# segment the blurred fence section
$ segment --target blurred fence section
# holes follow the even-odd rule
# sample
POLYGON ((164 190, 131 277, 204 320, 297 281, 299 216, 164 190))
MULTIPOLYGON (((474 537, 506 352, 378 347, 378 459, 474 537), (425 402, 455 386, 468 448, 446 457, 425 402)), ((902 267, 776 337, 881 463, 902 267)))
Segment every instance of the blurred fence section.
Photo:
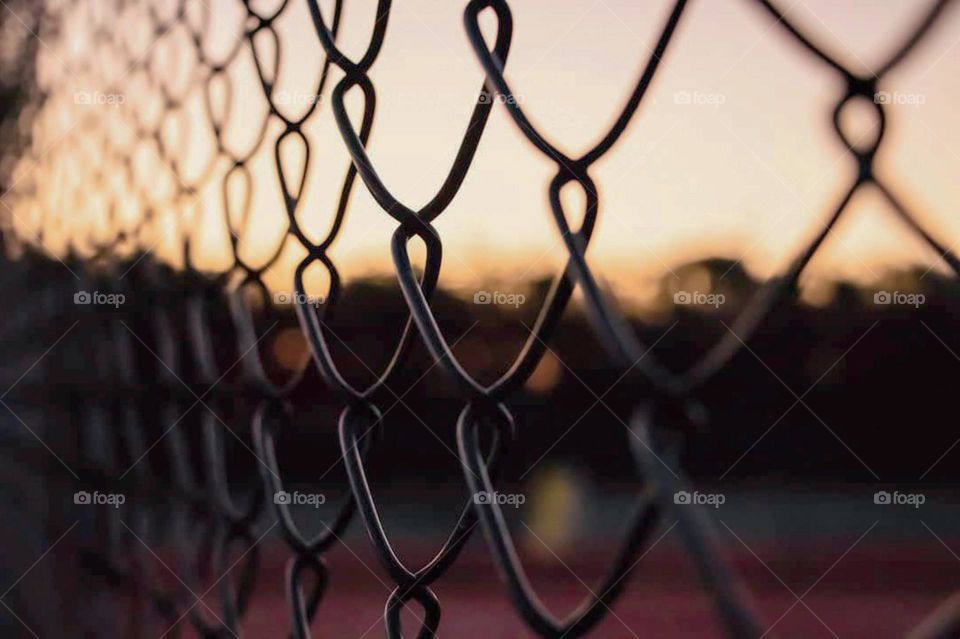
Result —
MULTIPOLYGON (((51 522, 77 521, 61 536, 70 561, 37 575, 23 598, 23 629, 63 624, 36 634, 133 636, 139 631, 219 637, 242 633, 257 589, 280 587, 261 583, 261 540, 280 534, 289 553, 285 583, 291 635, 305 638, 324 627, 322 601, 338 585, 327 559, 353 523, 364 527, 388 589, 383 614, 388 637, 400 637, 403 609, 420 623, 419 637, 433 637, 443 625, 435 584, 453 567, 468 540, 481 529, 511 605, 529 631, 543 637, 582 637, 610 616, 642 554, 674 527, 728 636, 761 637, 769 632, 725 552, 709 510, 721 502, 694 489, 686 469, 724 481, 765 433, 739 431, 745 411, 770 411, 761 388, 813 388, 877 325, 872 316, 919 309, 920 290, 877 292, 873 302, 852 304, 864 292, 844 288, 822 309, 796 304, 797 281, 860 189, 876 188, 900 218, 956 272, 960 263, 873 170, 886 128, 885 82, 952 4, 944 0, 926 6, 874 75, 861 76, 822 50, 772 2, 755 2, 774 30, 821 61, 842 83, 833 119, 856 175, 819 230, 779 277, 755 283, 733 263, 692 265, 706 273, 709 290, 663 290, 679 311, 666 322, 642 322, 624 312, 597 278, 586 256, 603 200, 592 172, 639 113, 689 8, 684 0, 666 5, 658 37, 616 118, 586 153, 571 155, 529 120, 505 76, 515 32, 510 2, 473 0, 464 7, 463 28, 484 75, 442 185, 421 208, 399 200, 365 151, 376 121, 377 90, 369 74, 387 38, 392 2, 379 0, 365 50, 344 52, 337 38, 345 2, 305 0, 324 63, 305 105, 275 91, 278 75, 298 60, 282 57, 275 23, 299 2, 227 2, 217 14, 204 2, 77 1, 48 2, 39 35, 51 43, 37 64, 40 99, 30 147, 12 171, 3 281, 17 301, 4 315, 5 440, 11 478, 4 489, 24 555, 61 543, 51 522), (556 171, 544 193, 565 251, 565 266, 552 281, 530 285, 528 295, 485 291, 464 302, 437 290, 445 250, 436 223, 466 180, 492 110, 504 108, 520 134, 556 171), (631 509, 608 568, 573 611, 561 619, 550 612, 532 587, 507 520, 522 496, 504 490, 565 440, 555 420, 582 421, 562 391, 575 383, 586 387, 586 425, 560 449, 589 471, 630 485, 631 509), (435 556, 420 567, 407 564, 394 550, 368 476, 378 462, 413 483, 441 469, 463 504, 435 556), (362 187, 397 224, 389 247, 400 295, 369 282, 343 287, 331 252, 350 210, 351 192, 362 187), (302 203, 311 164, 325 161, 303 124, 322 108, 330 110, 350 162, 338 168, 333 221, 323 233, 308 232, 302 203), (270 219, 280 242, 260 244, 250 210, 266 174, 280 187, 270 219), (868 105, 879 131, 869 144, 848 137, 840 116, 854 102, 868 105), (833 348, 804 370, 794 348, 825 341, 798 335, 797 317, 828 332, 833 348), (301 505, 332 507, 326 523, 307 533, 292 513, 301 505), (252 111, 234 76, 243 71, 256 74, 263 112, 252 111), (242 116, 251 135, 239 146, 225 138, 226 122, 242 116), (79 602, 60 617, 44 613, 56 596, 79 602), (583 213, 567 210, 563 190, 582 192, 583 213), (468 337, 482 318, 496 347, 468 337), (291 449, 302 466, 296 474, 278 461, 291 449), (584 296, 581 309, 564 317, 576 288, 584 296), (612 422, 614 436, 596 436, 592 425, 612 422), (723 292, 716 268, 739 284, 723 292), (295 266, 286 275, 270 269, 284 258, 295 266), (773 361, 791 381, 764 373, 773 361), (270 174, 251 168, 265 159, 273 164, 270 174), (840 304, 849 325, 834 324, 840 304), (322 485, 340 485, 329 501, 322 485), (206 233, 219 226, 219 247, 206 233)), ((881 482, 880 472, 844 443, 827 478, 881 482)), ((954 636, 957 612, 950 604, 919 636, 954 636)), ((923 309, 934 337, 955 306, 945 301, 923 309)), ((957 284, 939 275, 922 286, 938 303, 957 284)))

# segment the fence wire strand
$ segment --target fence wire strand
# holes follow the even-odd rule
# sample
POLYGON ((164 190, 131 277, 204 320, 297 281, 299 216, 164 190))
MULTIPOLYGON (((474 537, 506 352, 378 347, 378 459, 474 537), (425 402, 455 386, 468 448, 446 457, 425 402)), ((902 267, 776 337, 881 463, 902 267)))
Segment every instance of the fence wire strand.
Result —
MULTIPOLYGON (((76 466, 89 486, 122 487, 133 496, 134 516, 121 519, 116 508, 98 511, 99 547, 83 549, 90 571, 105 575, 129 613, 116 624, 162 627, 173 638, 190 626, 203 637, 240 637, 256 590, 275 587, 260 579, 259 541, 276 526, 290 552, 285 581, 291 637, 305 639, 324 628, 321 604, 328 589, 336 587, 326 556, 358 518, 392 587, 383 614, 387 637, 402 637, 400 610, 415 601, 420 638, 434 637, 441 627, 441 603, 431 586, 449 570, 476 529, 480 529, 518 615, 539 637, 570 638, 586 635, 608 616, 625 591, 631 571, 669 515, 714 602, 720 622, 730 637, 763 637, 767 630, 724 552, 709 516, 697 508, 676 508, 672 496, 690 482, 678 469, 683 437, 693 436, 705 410, 696 396, 733 358, 778 305, 796 293, 798 280, 859 191, 874 186, 912 231, 960 275, 958 258, 924 227, 874 165, 886 132, 887 110, 873 95, 928 35, 953 0, 935 1, 873 75, 857 74, 822 48, 775 1, 750 0, 783 33, 845 82, 833 110, 834 127, 858 172, 813 238, 782 273, 759 290, 724 336, 683 373, 672 373, 636 335, 586 259, 603 200, 591 172, 637 118, 689 8, 686 0, 670 3, 638 79, 612 125, 581 155, 568 155, 528 118, 507 77, 515 24, 507 0, 469 0, 463 11, 463 27, 484 78, 444 181, 427 203, 417 208, 398 199, 367 152, 376 116, 377 90, 370 75, 387 39, 392 1, 378 0, 366 49, 351 58, 337 42, 346 1, 284 0, 265 12, 252 0, 236 0, 246 17, 232 45, 214 54, 213 33, 219 19, 203 1, 65 0, 46 3, 39 38, 57 41, 69 36, 86 39, 86 54, 63 62, 56 77, 40 78, 44 106, 80 114, 58 140, 38 136, 20 163, 3 221, 8 260, 34 281, 52 282, 36 303, 54 325, 67 326, 74 307, 84 311, 77 328, 98 349, 75 348, 63 357, 87 364, 87 378, 65 384, 62 399, 83 439, 76 466), (464 483, 471 493, 496 493, 496 468, 514 439, 515 417, 508 403, 541 363, 561 317, 578 287, 594 331, 625 382, 638 390, 627 441, 635 459, 637 492, 634 515, 605 575, 578 606, 561 619, 550 613, 531 585, 499 503, 466 503, 441 548, 421 567, 410 566, 397 555, 368 480, 368 454, 382 425, 384 401, 400 400, 389 385, 405 364, 418 339, 464 400, 455 430, 464 483), (493 110, 502 108, 528 144, 556 166, 546 196, 566 256, 521 351, 499 379, 484 385, 457 359, 431 305, 442 267, 443 241, 434 223, 454 201, 468 174, 493 110), (351 381, 333 355, 338 338, 330 330, 342 283, 331 253, 349 215, 351 194, 362 187, 396 223, 390 254, 406 307, 404 327, 385 365, 364 388, 351 381), (269 498, 286 489, 275 446, 281 432, 295 438, 304 426, 290 396, 316 374, 339 403, 338 439, 349 485, 333 519, 313 536, 299 528, 288 503, 269 498), (276 326, 259 318, 273 297, 265 276, 292 244, 303 254, 287 286, 296 292, 296 317, 311 355, 283 380, 269 374, 265 339, 276 326), (349 162, 330 169, 343 175, 329 229, 315 241, 301 221, 310 165, 326 158, 304 129, 307 122, 328 103, 349 162), (285 58, 277 25, 296 2, 306 2, 323 58, 309 107, 295 117, 277 90, 281 69, 298 61, 285 58), (256 261, 243 252, 250 238, 256 156, 272 154, 281 195, 284 239, 256 261), (242 150, 228 140, 229 120, 245 107, 232 75, 244 55, 251 58, 267 111, 242 150), (215 192, 229 239, 230 262, 215 272, 196 264, 203 193, 215 192), (199 95, 216 150, 202 167, 187 170, 193 94, 199 95), (857 99, 870 103, 880 131, 866 148, 848 137, 840 125, 841 112, 857 99), (76 99, 108 100, 134 82, 161 105, 155 114, 137 106, 110 111, 75 108, 76 99), (145 315, 127 319, 93 305, 72 306, 72 297, 92 290, 136 298, 145 315), (179 86, 168 78, 158 45, 178 36, 180 51, 192 60, 179 86), (255 489, 228 476, 228 456, 245 449, 260 461, 255 489), (173 547, 181 582, 166 586, 150 547, 173 547), (319 308, 309 302, 307 271, 324 268, 330 280, 325 302, 319 308), (229 362, 218 357, 214 318, 229 318, 234 344, 229 362), (583 192, 585 205, 575 229, 560 192, 571 185, 583 192), (140 259, 171 238, 180 253, 176 265, 140 259), (290 171, 281 148, 294 143, 303 153, 302 167, 290 171), (427 250, 423 266, 415 269, 408 246, 417 237, 427 250), (362 115, 352 119, 345 102, 351 91, 362 96, 362 115), (495 35, 486 38, 479 23, 486 12, 495 17, 495 35), (135 352, 143 346, 156 357, 143 367, 135 352), (134 23, 142 26, 143 46, 131 46, 134 23), (157 450, 171 463, 167 472, 155 467, 157 450), (51 235, 66 238, 61 251, 48 248, 51 235), (55 177, 64 188, 52 193, 44 184, 55 177), (200 450, 188 433, 198 423, 200 450), (87 210, 98 211, 91 225, 82 220, 87 210), (206 604, 207 592, 217 592, 217 606, 206 604)), ((956 637, 958 607, 949 601, 918 627, 910 637, 956 637)), ((13 310, 3 331, 19 336, 32 329, 34 315, 13 310)), ((10 371, 38 347, 27 340, 8 355, 10 371)))

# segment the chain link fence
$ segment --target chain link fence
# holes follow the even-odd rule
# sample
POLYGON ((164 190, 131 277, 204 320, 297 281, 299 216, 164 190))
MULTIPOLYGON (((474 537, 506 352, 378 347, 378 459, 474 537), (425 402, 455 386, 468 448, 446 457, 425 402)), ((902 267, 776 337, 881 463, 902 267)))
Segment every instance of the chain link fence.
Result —
MULTIPOLYGON (((255 588, 275 588, 258 581, 258 543, 279 530, 289 549, 286 594, 291 636, 303 638, 322 632, 324 591, 336 587, 326 558, 353 520, 359 519, 393 588, 383 608, 387 637, 401 637, 401 611, 413 602, 421 638, 442 632, 441 603, 431 587, 457 560, 467 541, 481 530, 514 608, 532 632, 543 637, 583 637, 609 615, 630 582, 628 577, 668 515, 714 601, 719 622, 731 637, 763 637, 767 632, 703 510, 676 506, 675 495, 693 489, 679 468, 684 442, 698 435, 708 412, 698 397, 780 305, 795 295, 799 278, 860 190, 874 186, 914 232, 960 274, 957 257, 921 225, 900 194, 874 171, 889 109, 878 97, 888 78, 937 24, 952 0, 933 1, 872 76, 859 75, 821 48, 776 3, 758 0, 771 25, 843 81, 833 112, 834 128, 858 171, 818 232, 782 273, 761 287, 724 336, 683 372, 660 361, 638 337, 585 256, 603 204, 591 170, 616 144, 638 113, 689 7, 686 0, 668 6, 655 45, 611 127, 582 155, 570 155, 528 119, 506 76, 514 34, 511 2, 472 0, 463 9, 463 27, 485 75, 445 180, 425 206, 413 206, 398 199, 366 151, 376 118, 377 90, 370 75, 388 35, 391 0, 378 0, 367 47, 351 56, 337 43, 345 1, 289 0, 271 4, 237 0, 243 17, 228 47, 212 35, 220 18, 205 2, 64 1, 44 3, 38 36, 58 45, 48 58, 86 42, 67 67, 41 70, 34 141, 13 171, 3 217, 7 280, 30 301, 8 311, 2 331, 6 337, 5 377, 16 387, 17 417, 37 441, 16 465, 24 475, 39 469, 77 502, 125 507, 97 509, 77 555, 86 603, 73 621, 85 636, 118 636, 152 618, 162 635, 240 636, 255 588), (516 435, 511 400, 535 372, 577 288, 598 341, 635 399, 625 441, 636 462, 636 505, 625 535, 605 575, 578 607, 562 619, 549 611, 532 586, 498 500, 474 497, 497 494, 497 470, 516 435), (435 223, 459 194, 494 109, 505 109, 516 129, 556 170, 545 194, 567 256, 516 359, 495 382, 482 383, 459 361, 434 311, 444 245, 435 223), (402 561, 392 544, 368 479, 368 458, 388 407, 404 402, 392 383, 407 364, 415 343, 421 343, 462 400, 455 436, 468 498, 440 550, 421 567, 402 561), (405 303, 405 319, 385 365, 361 385, 334 354, 345 346, 332 325, 342 285, 331 251, 350 212, 351 193, 365 187, 395 224, 390 255, 405 303), (314 537, 301 529, 291 512, 294 495, 278 462, 277 437, 301 437, 311 426, 291 399, 296 395, 337 404, 339 447, 348 489, 334 516, 314 537), (303 129, 319 109, 331 110, 350 163, 337 168, 342 176, 332 223, 319 240, 303 226, 307 168, 325 158, 303 129), (275 26, 295 2, 306 2, 325 58, 310 101, 296 107, 275 86, 285 60, 275 26), (250 168, 263 155, 273 156, 282 197, 283 240, 263 256, 250 255, 252 193, 264 175, 250 168), (243 149, 226 139, 227 123, 246 108, 233 71, 247 55, 268 106, 243 149), (205 202, 218 197, 230 260, 216 268, 202 265, 205 202), (271 334, 297 326, 311 355, 282 370, 270 357, 271 334), (880 131, 867 145, 844 132, 840 114, 855 101, 869 104, 880 131), (291 292, 279 304, 266 275, 293 246, 302 257, 283 287, 291 292), (191 126, 210 129, 216 147, 204 163, 191 154, 191 126), (38 363, 45 381, 20 385, 16 376, 63 339, 65 344, 38 363), (178 584, 161 576, 151 547, 171 549, 178 584), (308 283, 308 270, 324 269, 329 284, 320 304, 308 283), (582 191, 584 211, 566 210, 562 190, 582 191), (183 59, 175 63, 154 44, 175 38, 183 59), (247 459, 248 481, 227 476, 237 455, 247 459), (292 170, 282 149, 293 144, 303 161, 292 170), (410 255, 415 237, 426 251, 422 267, 410 255), (359 117, 349 114, 348 95, 363 98, 359 117), (173 247, 169 261, 149 256, 159 246, 173 247), (219 604, 211 608, 197 593, 217 591, 219 604), (484 13, 496 24, 488 38, 480 27, 484 13), (179 79, 171 82, 169 68, 181 62, 179 79)), ((953 599, 915 630, 914 637, 960 637, 960 609, 953 599)), ((63 580, 51 574, 35 602, 68 596, 63 580)), ((50 623, 39 604, 28 617, 31 628, 50 623)))

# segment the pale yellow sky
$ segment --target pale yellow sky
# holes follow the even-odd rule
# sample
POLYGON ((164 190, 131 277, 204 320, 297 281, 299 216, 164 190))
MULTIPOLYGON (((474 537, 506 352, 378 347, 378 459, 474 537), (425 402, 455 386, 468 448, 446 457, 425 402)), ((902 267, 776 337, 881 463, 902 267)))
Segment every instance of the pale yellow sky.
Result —
MULTIPOLYGON (((591 264, 627 294, 642 297, 653 281, 682 261, 718 254, 739 260, 762 277, 782 269, 822 222, 852 178, 854 169, 830 126, 830 113, 842 86, 830 70, 795 44, 756 3, 748 0, 696 0, 691 2, 654 84, 621 142, 591 170, 601 196, 599 223, 589 253, 591 264), (691 104, 677 103, 682 93, 692 96, 691 104)), ((671 3, 618 0, 529 0, 511 3, 516 24, 506 71, 529 118, 570 154, 581 153, 603 134, 632 88, 671 3)), ((383 179, 398 198, 415 209, 433 196, 454 157, 483 76, 462 28, 462 1, 402 0, 394 3, 383 51, 371 72, 379 102, 368 152, 383 179)), ((471 170, 458 197, 435 224, 445 243, 442 285, 468 288, 494 278, 509 281, 557 271, 566 258, 546 203, 546 186, 555 169, 522 137, 501 107, 495 108, 471 170)), ((880 172, 944 244, 953 245, 960 223, 954 212, 960 190, 960 128, 957 123, 960 12, 953 6, 917 51, 880 87, 923 104, 891 104, 880 172)), ((877 195, 863 192, 811 266, 811 275, 871 281, 892 266, 936 264, 936 256, 905 231, 877 195)), ((783 0, 793 19, 856 69, 875 66, 914 23, 928 2, 783 0)), ((330 223, 348 158, 326 103, 304 127, 314 153, 299 217, 316 238, 330 223)), ((389 238, 396 225, 357 180, 346 224, 331 253, 345 277, 390 270, 389 238)), ((304 1, 294 1, 279 22, 282 62, 276 92, 286 97, 290 114, 304 111, 323 59, 304 1)), ((255 185, 246 254, 264 253, 279 240, 286 223, 273 162, 273 144, 283 127, 273 121, 264 146, 251 163, 255 185)), ((37 122, 41 140, 52 145, 84 109, 73 101, 75 91, 89 89, 87 76, 62 69, 89 54, 81 34, 56 44, 42 54, 41 79, 61 78, 65 97, 37 122)), ((235 96, 226 132, 229 146, 238 151, 247 148, 267 111, 247 47, 231 69, 235 96)), ((197 231, 200 264, 222 264, 224 237, 219 210, 221 165, 201 198, 203 215, 187 224, 197 231)), ((191 183, 214 152, 199 90, 194 90, 184 114, 184 181, 191 183)), ((103 204, 77 169, 80 143, 50 152, 67 156, 58 172, 42 170, 38 182, 73 185, 86 194, 75 218, 96 217, 103 204)), ((358 53, 369 38, 376 0, 347 1, 340 38, 346 52, 358 53)), ((209 0, 216 24, 209 51, 213 56, 224 53, 243 20, 237 0, 209 0)), ((183 30, 157 44, 158 64, 178 86, 176 68, 190 68, 191 47, 183 30)), ((145 117, 156 104, 137 75, 124 79, 126 104, 112 110, 97 107, 99 118, 129 118, 131 108, 145 117)), ((166 182, 149 151, 140 148, 141 176, 162 199, 166 182)), ((300 254, 292 240, 270 283, 283 289, 300 254)), ((131 25, 122 30, 134 49, 149 40, 131 25)), ((128 145, 129 127, 107 125, 110 135, 128 145)), ((50 197, 57 206, 70 199, 68 188, 50 197)), ((160 243, 157 252, 175 261, 173 247, 160 243)), ((269 43, 259 43, 263 57, 270 59, 269 43)), ((285 155, 296 166, 297 148, 285 155)), ((360 100, 349 100, 357 114, 360 100)))

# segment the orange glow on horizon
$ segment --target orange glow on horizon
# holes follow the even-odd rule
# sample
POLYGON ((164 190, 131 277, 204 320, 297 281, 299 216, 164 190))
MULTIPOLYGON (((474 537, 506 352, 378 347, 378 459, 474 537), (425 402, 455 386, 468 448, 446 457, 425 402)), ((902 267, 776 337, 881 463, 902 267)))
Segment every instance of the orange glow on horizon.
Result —
MULTIPOLYGON (((591 171, 600 193, 600 215, 588 255, 594 268, 629 300, 650 301, 662 277, 685 262, 718 255, 739 261, 758 277, 779 273, 826 219, 854 176, 855 166, 831 128, 830 114, 842 88, 831 71, 789 40, 767 15, 746 2, 703 2, 691 4, 654 83, 621 143, 591 171)), ((119 227, 135 227, 145 199, 157 205, 157 221, 144 233, 143 246, 172 264, 183 264, 181 235, 190 234, 194 265, 217 272, 230 264, 221 186, 230 163, 218 158, 201 85, 184 94, 183 108, 163 125, 162 135, 176 156, 182 184, 196 188, 196 196, 173 201, 177 179, 150 144, 136 139, 131 122, 151 122, 161 106, 142 73, 129 74, 108 56, 100 56, 105 76, 123 78, 121 104, 77 104, 77 93, 102 91, 71 65, 92 53, 83 35, 72 30, 42 53, 38 72, 41 85, 61 87, 35 121, 35 146, 50 153, 37 167, 24 160, 14 179, 35 180, 37 197, 16 202, 14 226, 27 238, 42 224, 46 249, 61 255, 71 240, 80 250, 119 227), (130 194, 116 158, 105 156, 92 131, 132 154, 128 166, 142 192, 130 194)), ((669 4, 604 0, 591 7, 566 0, 544 5, 514 3, 514 37, 506 68, 519 100, 536 125, 572 154, 589 147, 610 123, 645 61, 669 4)), ((394 4, 383 50, 371 73, 379 101, 368 152, 384 181, 400 200, 414 208, 431 198, 452 162, 483 77, 463 31, 460 4, 418 0, 394 4)), ((546 186, 555 169, 524 140, 501 106, 494 110, 473 165, 458 197, 434 224, 444 241, 443 287, 470 289, 489 281, 517 282, 558 272, 567 258, 546 202, 546 186)), ((878 169, 927 228, 948 247, 960 229, 951 207, 959 199, 960 127, 956 120, 959 12, 955 6, 883 89, 919 99, 888 105, 888 126, 878 169)), ((909 232, 874 192, 860 193, 810 267, 810 279, 874 281, 890 269, 915 264, 939 269, 938 257, 909 232)), ((888 0, 853 3, 810 0, 791 15, 854 68, 867 69, 899 42, 916 18, 918 7, 888 0)), ((309 236, 320 239, 329 229, 348 159, 327 102, 340 73, 334 71, 317 111, 303 127, 312 149, 297 218, 309 236)), ((396 225, 357 179, 345 225, 329 253, 344 278, 392 273, 388 241, 396 225)), ((240 252, 252 263, 267 258, 285 238, 286 217, 272 152, 283 127, 273 118, 262 147, 250 161, 250 217, 240 237, 240 252)), ((292 115, 307 110, 323 58, 304 2, 291 7, 278 22, 281 61, 275 92, 292 115)), ((268 108, 255 74, 250 47, 246 45, 227 73, 233 85, 232 109, 224 109, 224 86, 212 84, 211 99, 224 121, 224 143, 238 154, 252 146, 268 108)), ((185 30, 156 44, 171 91, 186 86, 194 47, 185 30)), ((225 53, 245 22, 237 1, 211 0, 214 28, 207 43, 214 58, 225 53)), ((353 55, 368 41, 376 2, 348 4, 339 41, 353 55)), ((290 290, 291 272, 305 252, 289 238, 265 280, 275 290, 290 290)), ((281 148, 281 159, 293 183, 303 166, 304 148, 292 137, 281 148)), ((134 51, 149 44, 132 9, 117 18, 134 51)), ((247 187, 233 178, 227 189, 233 223, 237 226, 247 187)), ((873 124, 870 113, 850 118, 850 128, 869 134, 873 124)), ((311 271, 310 287, 323 290, 329 277, 319 267, 311 271)), ((348 95, 347 108, 356 122, 362 107, 358 95, 348 95)), ((257 42, 259 56, 270 59, 269 43, 257 42)), ((570 193, 571 207, 583 195, 570 193)))

